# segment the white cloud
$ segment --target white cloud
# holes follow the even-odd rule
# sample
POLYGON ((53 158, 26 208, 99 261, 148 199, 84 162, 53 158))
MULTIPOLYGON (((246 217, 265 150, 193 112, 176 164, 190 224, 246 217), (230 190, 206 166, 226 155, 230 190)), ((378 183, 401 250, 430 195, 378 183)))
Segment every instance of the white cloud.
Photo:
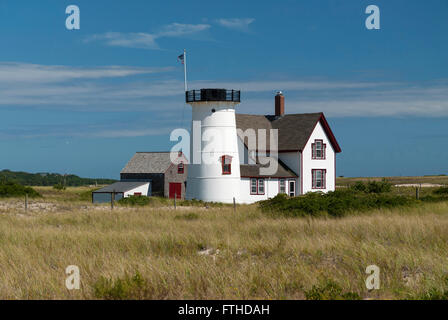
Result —
POLYGON ((255 19, 253 18, 233 18, 225 19, 221 18, 223 19, 217 19, 216 22, 219 25, 227 28, 234 29, 242 31, 248 31, 249 29, 249 25, 255 21, 255 19))
POLYGON ((85 39, 85 42, 90 42, 99 41, 109 46, 127 47, 131 48, 154 49, 160 49, 155 41, 156 38, 155 35, 146 33, 128 33, 112 32, 108 32, 103 34, 97 34, 90 36, 85 39))
POLYGON ((162 27, 160 31, 155 33, 156 38, 167 37, 178 37, 204 31, 210 28, 210 25, 206 24, 198 24, 194 25, 192 24, 188 24, 172 23, 172 24, 162 27))
POLYGON ((152 33, 145 33, 141 32, 137 33, 131 33, 109 32, 102 34, 96 34, 88 37, 83 41, 87 42, 100 41, 107 45, 112 46, 148 49, 159 49, 159 46, 156 42, 157 39, 167 37, 179 37, 194 34, 209 29, 211 25, 205 24, 187 24, 173 23, 162 27, 159 31, 152 33))
POLYGON ((53 65, 46 65, 19 63, 9 62, 11 63, 0 63, 0 84, 15 82, 28 83, 32 82, 39 83, 62 82, 77 79, 88 79, 115 78, 124 77, 142 74, 147 74, 171 71, 173 68, 151 68, 135 67, 119 66, 97 67, 73 67, 53 65))
MULTIPOLYGON (((64 66, 51 66, 17 63, 0 63, 0 106, 26 106, 91 111, 157 111, 157 117, 178 119, 180 110, 184 109, 183 82, 176 79, 157 80, 146 77, 134 78, 138 75, 169 70, 165 68, 160 69, 117 66, 98 68, 76 68, 64 66)), ((314 80, 258 81, 219 82, 203 80, 189 82, 190 88, 218 87, 242 90, 242 103, 238 108, 239 112, 250 113, 269 114, 273 112, 273 95, 278 90, 284 91, 286 99, 286 111, 290 113, 313 112, 322 111, 331 116, 345 117, 350 116, 448 116, 448 86, 446 82, 412 84, 406 83, 314 80)))
POLYGON ((94 131, 90 133, 83 133, 82 136, 94 137, 105 138, 125 138, 132 137, 153 136, 162 136, 167 135, 172 131, 167 128, 156 128, 150 129, 146 128, 136 129, 135 128, 129 129, 124 128, 122 129, 112 129, 108 130, 94 131))

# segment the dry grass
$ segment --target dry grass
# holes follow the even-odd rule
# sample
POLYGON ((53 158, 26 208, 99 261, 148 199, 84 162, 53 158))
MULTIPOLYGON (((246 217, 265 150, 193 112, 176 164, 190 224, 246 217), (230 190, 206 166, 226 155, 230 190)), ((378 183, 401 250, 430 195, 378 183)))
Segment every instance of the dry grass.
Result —
POLYGON ((119 208, 111 212, 107 206, 94 206, 77 199, 73 194, 82 193, 78 189, 56 194, 52 191, 32 203, 50 203, 57 207, 52 211, 37 208, 25 214, 20 206, 13 207, 17 199, 0 200, 0 204, 10 204, 6 209, 0 209, 0 299, 78 299, 95 298, 95 286, 101 278, 114 279, 133 275, 138 271, 145 280, 144 289, 138 296, 130 295, 126 298, 171 299, 303 299, 313 285, 319 285, 330 279, 338 283, 345 291, 357 293, 363 298, 399 299, 415 297, 433 289, 445 290, 442 279, 448 272, 448 203, 428 204, 422 207, 377 211, 366 214, 339 219, 271 218, 264 215, 254 206, 240 206, 235 214, 231 208, 185 208, 176 210, 164 208, 119 208), (376 263, 381 269, 381 290, 368 292, 365 286, 365 267, 376 263), (81 271, 81 290, 68 291, 65 287, 65 268, 69 265, 78 265, 81 271), (73 200, 63 202, 64 194, 73 200))
POLYGON ((380 181, 385 178, 389 182, 394 185, 401 184, 429 184, 448 185, 448 175, 439 175, 435 176, 412 176, 404 177, 406 176, 394 177, 353 177, 355 178, 349 177, 337 177, 336 182, 337 186, 345 186, 353 184, 358 181, 366 182, 367 181, 380 181))

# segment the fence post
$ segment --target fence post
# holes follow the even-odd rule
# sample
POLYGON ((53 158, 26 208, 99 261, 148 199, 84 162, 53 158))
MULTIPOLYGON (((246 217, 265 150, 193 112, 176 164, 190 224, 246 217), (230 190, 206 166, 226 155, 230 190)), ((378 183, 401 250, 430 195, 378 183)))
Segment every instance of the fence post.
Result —
POLYGON ((236 201, 234 196, 233 198, 233 208, 234 214, 236 211, 236 201))
POLYGON ((28 210, 28 195, 26 192, 25 197, 25 212, 29 211, 28 210))
POLYGON ((111 197, 111 210, 115 209, 114 208, 115 195, 115 191, 113 191, 111 197))
POLYGON ((416 190, 416 199, 419 200, 419 188, 417 185, 416 190))
POLYGON ((175 191, 174 196, 174 209, 176 209, 176 201, 177 195, 175 191))

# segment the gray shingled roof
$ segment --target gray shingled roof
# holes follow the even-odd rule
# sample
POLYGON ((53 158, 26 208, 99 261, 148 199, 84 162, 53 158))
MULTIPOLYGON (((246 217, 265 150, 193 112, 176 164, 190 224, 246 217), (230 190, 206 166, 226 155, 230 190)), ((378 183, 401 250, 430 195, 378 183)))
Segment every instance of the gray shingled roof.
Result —
MULTIPOLYGON (((268 167, 269 164, 264 165, 260 164, 246 164, 240 165, 240 176, 243 177, 286 177, 284 178, 291 177, 297 177, 297 175, 291 170, 279 159, 278 160, 277 172, 273 175, 260 175, 260 167, 268 167)), ((258 159, 263 158, 261 162, 266 163, 266 157, 258 157, 258 159)), ((273 158, 271 161, 275 161, 273 158)))
POLYGON ((250 128, 254 129, 256 133, 258 129, 267 129, 266 144, 268 151, 270 148, 269 129, 278 129, 278 150, 280 151, 303 150, 318 121, 323 121, 324 127, 337 153, 341 151, 338 144, 327 124, 325 118, 322 113, 307 113, 305 114, 286 114, 280 117, 268 115, 260 115, 236 114, 236 124, 238 128, 244 131, 250 128))
POLYGON ((117 182, 98 190, 97 190, 92 193, 105 193, 118 192, 116 193, 126 192, 141 186, 150 183, 148 182, 117 182))
POLYGON ((170 156, 170 152, 137 152, 129 161, 126 166, 122 169, 121 173, 164 173, 168 169, 171 164, 170 156))

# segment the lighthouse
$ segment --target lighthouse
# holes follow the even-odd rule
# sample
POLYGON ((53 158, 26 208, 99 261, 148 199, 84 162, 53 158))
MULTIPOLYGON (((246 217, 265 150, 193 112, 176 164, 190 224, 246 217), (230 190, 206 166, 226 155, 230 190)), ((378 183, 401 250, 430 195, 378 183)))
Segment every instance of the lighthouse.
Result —
POLYGON ((240 102, 240 91, 223 89, 201 89, 186 91, 186 101, 192 108, 192 118, 189 167, 188 171, 186 199, 194 199, 212 202, 232 203, 235 199, 238 203, 240 192, 240 168, 236 127, 235 108, 240 102))

